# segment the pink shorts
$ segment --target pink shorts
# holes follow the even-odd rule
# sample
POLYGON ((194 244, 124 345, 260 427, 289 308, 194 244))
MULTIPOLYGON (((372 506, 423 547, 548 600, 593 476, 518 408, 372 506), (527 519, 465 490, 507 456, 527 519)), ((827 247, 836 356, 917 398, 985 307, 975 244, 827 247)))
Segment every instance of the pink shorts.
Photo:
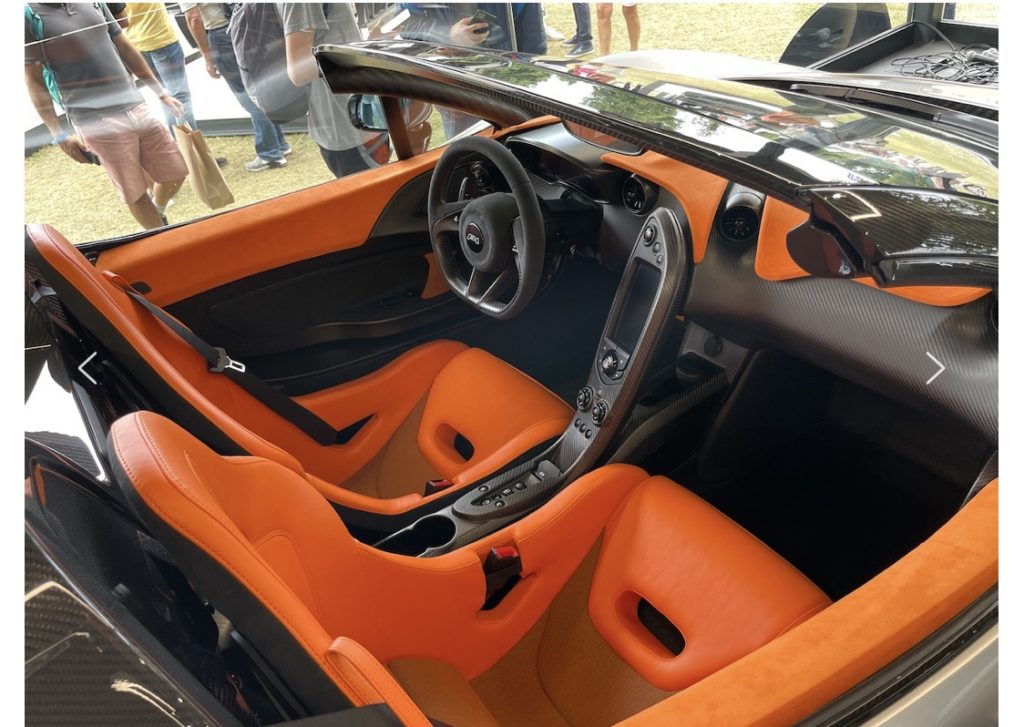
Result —
POLYGON ((167 127, 150 110, 147 104, 143 103, 124 111, 115 112, 88 123, 75 126, 85 145, 97 156, 120 195, 122 201, 129 204, 137 201, 148 191, 147 173, 154 182, 173 182, 184 179, 188 173, 185 162, 167 127))

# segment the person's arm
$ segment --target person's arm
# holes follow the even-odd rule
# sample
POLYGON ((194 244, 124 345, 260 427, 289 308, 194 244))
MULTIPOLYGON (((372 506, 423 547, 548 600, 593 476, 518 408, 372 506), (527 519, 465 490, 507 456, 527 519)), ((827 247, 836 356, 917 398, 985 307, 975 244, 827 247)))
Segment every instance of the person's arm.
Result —
POLYGON ((42 65, 38 63, 25 63, 25 78, 31 101, 38 115, 58 145, 65 154, 76 161, 82 163, 89 163, 89 159, 85 155, 85 148, 76 136, 68 135, 63 131, 53 105, 53 101, 47 88, 43 76, 42 65))
POLYGON ((196 45, 205 59, 206 69, 209 75, 214 78, 219 78, 220 74, 216 67, 211 54, 209 44, 205 27, 203 23, 200 9, 197 7, 192 7, 185 11, 185 17, 187 25, 195 41, 196 45))
POLYGON ((303 86, 315 81, 319 74, 319 70, 312 52, 313 43, 315 38, 315 30, 297 30, 286 34, 286 62, 288 77, 295 86, 303 86))
POLYGON ((138 77, 146 86, 150 88, 163 104, 172 110, 177 118, 184 113, 184 106, 166 90, 156 78, 141 54, 121 32, 111 38, 126 68, 138 77))

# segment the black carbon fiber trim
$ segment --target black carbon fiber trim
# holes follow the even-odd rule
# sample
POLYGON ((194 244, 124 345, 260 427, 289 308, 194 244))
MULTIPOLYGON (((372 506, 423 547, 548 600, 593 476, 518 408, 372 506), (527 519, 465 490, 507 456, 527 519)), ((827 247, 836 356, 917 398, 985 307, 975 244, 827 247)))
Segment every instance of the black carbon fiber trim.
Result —
POLYGON ((25 724, 44 727, 117 724, 162 727, 189 725, 229 724, 234 722, 213 722, 155 668, 148 656, 135 649, 90 602, 86 600, 41 551, 30 530, 25 536, 25 724))
POLYGON ((87 444, 79 437, 53 432, 26 432, 26 438, 33 440, 65 457, 94 476, 98 476, 101 474, 99 466, 87 444))
POLYGON ((685 388, 654 408, 637 404, 631 413, 629 419, 620 430, 619 439, 621 443, 609 459, 608 463, 627 462, 639 462, 650 453, 651 436, 668 423, 724 390, 729 383, 726 371, 722 370, 696 385, 685 388))
POLYGON ((995 446, 998 438, 998 337, 989 320, 990 297, 954 308, 924 305, 848 280, 808 278, 779 282, 762 281, 753 271, 755 249, 739 250, 723 243, 715 232, 704 260, 696 267, 684 313, 699 324, 746 345, 753 344, 778 348, 852 381, 926 411, 937 409, 962 422, 995 446), (932 379, 938 370, 929 353, 948 368, 932 379))

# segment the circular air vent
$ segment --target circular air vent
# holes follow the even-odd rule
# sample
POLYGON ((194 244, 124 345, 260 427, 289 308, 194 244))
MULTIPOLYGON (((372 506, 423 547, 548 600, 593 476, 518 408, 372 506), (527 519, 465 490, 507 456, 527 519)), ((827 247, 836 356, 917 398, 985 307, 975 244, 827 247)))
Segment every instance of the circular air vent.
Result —
POLYGON ((657 188, 649 182, 635 175, 632 175, 625 180, 622 190, 622 198, 624 206, 636 215, 644 215, 652 209, 657 199, 657 188))
POLYGON ((756 210, 746 206, 736 206, 724 211, 721 215, 719 225, 721 233, 729 242, 744 243, 751 241, 757 235, 759 224, 759 216, 756 210))
POLYGON ((749 190, 738 189, 729 196, 724 209, 719 217, 718 224, 719 232, 726 241, 737 244, 745 244, 753 241, 756 237, 759 230, 760 220, 760 211, 763 203, 762 198, 749 190))

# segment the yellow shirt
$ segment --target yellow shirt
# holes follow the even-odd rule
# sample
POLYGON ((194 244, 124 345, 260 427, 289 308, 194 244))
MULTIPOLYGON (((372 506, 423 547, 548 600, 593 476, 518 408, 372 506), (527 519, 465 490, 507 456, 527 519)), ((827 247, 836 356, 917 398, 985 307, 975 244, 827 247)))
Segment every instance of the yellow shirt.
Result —
POLYGON ((127 3, 125 11, 129 20, 129 25, 125 33, 130 42, 141 52, 154 51, 170 45, 178 40, 177 33, 169 15, 165 4, 161 2, 151 3, 127 3))

